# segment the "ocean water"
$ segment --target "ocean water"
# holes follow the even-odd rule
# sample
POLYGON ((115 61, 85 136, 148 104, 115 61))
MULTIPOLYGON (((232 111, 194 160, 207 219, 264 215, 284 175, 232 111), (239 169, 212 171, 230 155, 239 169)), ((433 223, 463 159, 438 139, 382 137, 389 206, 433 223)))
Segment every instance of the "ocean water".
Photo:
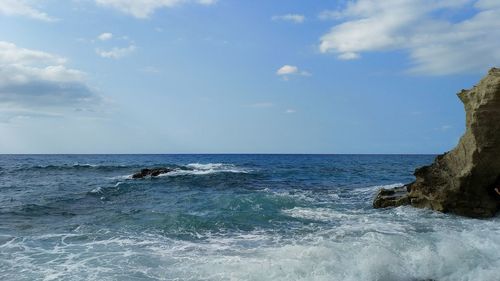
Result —
POLYGON ((433 162, 433 155, 80 155, 0 155, 0 280, 279 280, 414 281, 427 279, 457 281, 500 281, 500 220, 496 218, 484 220, 470 219, 407 207, 379 210, 371 209, 372 198, 379 187, 400 185, 412 181, 414 168, 433 162), (173 167, 176 171, 157 178, 131 179, 130 175, 146 167, 173 167))

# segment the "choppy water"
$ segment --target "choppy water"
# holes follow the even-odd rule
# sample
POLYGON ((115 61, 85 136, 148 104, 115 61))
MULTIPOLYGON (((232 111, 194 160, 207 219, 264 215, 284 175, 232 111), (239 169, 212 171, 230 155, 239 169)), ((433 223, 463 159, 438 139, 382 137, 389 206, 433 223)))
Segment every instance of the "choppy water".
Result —
POLYGON ((434 156, 284 155, 200 155, 14 156, 2 155, 0 161, 0 280, 353 280, 405 281, 429 279, 440 280, 500 280, 500 219, 474 220, 405 207, 383 210, 372 210, 371 203, 375 191, 382 186, 411 182, 414 168, 431 162, 434 156), (176 167, 175 173, 152 179, 133 180, 129 176, 143 167, 176 167))

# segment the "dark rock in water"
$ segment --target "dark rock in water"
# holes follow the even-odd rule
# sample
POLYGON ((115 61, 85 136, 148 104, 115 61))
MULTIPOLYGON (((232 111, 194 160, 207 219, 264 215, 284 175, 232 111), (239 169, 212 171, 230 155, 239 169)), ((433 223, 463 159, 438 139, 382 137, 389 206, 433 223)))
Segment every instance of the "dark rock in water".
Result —
POLYGON ((143 169, 139 172, 133 175, 132 178, 135 179, 141 179, 150 176, 150 177, 154 177, 171 172, 174 169, 166 168, 154 168, 152 169, 143 169))
POLYGON ((500 196, 493 191, 496 186, 500 187, 500 128, 500 69, 494 68, 489 71, 488 75, 470 90, 463 90, 457 95, 464 104, 466 113, 466 131, 455 148, 451 151, 437 157, 434 163, 429 166, 418 168, 415 172, 416 180, 406 186, 407 192, 400 188, 392 191, 383 190, 376 196, 373 206, 377 208, 410 204, 415 207, 425 208, 472 217, 490 217, 495 215, 500 206, 500 196))
POLYGON ((373 203, 374 208, 379 208, 394 207, 404 205, 408 205, 410 202, 408 195, 407 186, 403 186, 401 187, 397 187, 392 189, 388 189, 382 188, 377 194, 373 203))

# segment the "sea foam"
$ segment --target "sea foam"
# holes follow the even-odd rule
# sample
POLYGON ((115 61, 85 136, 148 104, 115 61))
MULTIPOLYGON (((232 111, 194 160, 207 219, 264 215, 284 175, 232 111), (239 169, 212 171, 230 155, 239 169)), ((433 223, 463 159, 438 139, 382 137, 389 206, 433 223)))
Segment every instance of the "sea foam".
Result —
MULTIPOLYGON (((32 241, 14 237, 0 245, 1 253, 10 253, 11 259, 1 261, 6 280, 16 280, 16 272, 23 272, 34 279, 38 276, 43 276, 42 280, 108 280, 128 277, 123 274, 133 268, 138 279, 164 280, 309 280, 373 281, 378 280, 391 281, 432 279, 443 281, 497 281, 500 261, 497 257, 500 250, 500 231, 497 221, 470 221, 459 223, 459 229, 446 224, 434 224, 434 232, 385 234, 377 231, 371 231, 335 238, 335 230, 323 230, 301 237, 284 237, 279 234, 266 231, 257 231, 241 233, 209 234, 197 242, 172 239, 159 235, 145 233, 139 236, 131 233, 123 233, 107 238, 92 233, 62 234, 34 237, 32 241), (44 244, 53 246, 40 248, 44 244)), ((437 222, 427 217, 428 223, 437 222)), ((403 228, 410 222, 401 223, 403 228)))

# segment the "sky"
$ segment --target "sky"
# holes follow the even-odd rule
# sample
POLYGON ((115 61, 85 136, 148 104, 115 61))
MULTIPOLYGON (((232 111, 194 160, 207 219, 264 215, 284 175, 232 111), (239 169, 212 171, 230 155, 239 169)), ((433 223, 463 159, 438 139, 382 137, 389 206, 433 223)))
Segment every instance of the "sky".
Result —
POLYGON ((328 0, 307 1, 299 0, 41 0, 0 0, 0 153, 374 153, 442 153, 454 147, 464 130, 464 110, 455 93, 471 87, 494 66, 500 66, 500 0, 328 0))

